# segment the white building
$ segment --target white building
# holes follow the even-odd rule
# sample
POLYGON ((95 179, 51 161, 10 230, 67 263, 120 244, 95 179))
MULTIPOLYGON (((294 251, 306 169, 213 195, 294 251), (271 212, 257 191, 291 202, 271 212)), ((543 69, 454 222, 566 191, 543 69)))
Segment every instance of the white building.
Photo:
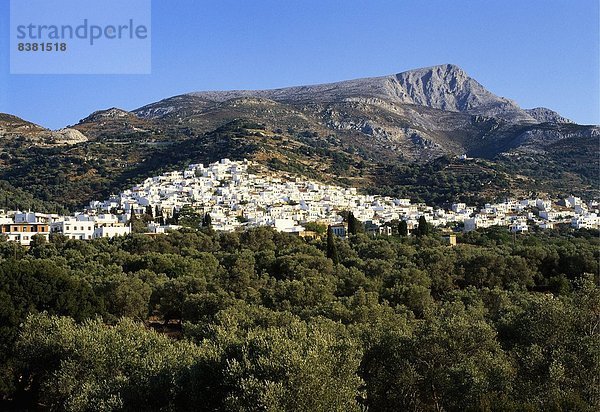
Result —
POLYGON ((66 217, 62 220, 50 223, 50 229, 52 233, 60 233, 69 239, 88 240, 92 239, 93 237, 95 226, 93 221, 88 220, 78 219, 75 217, 66 217))
POLYGON ((102 226, 95 229, 93 233, 93 238, 111 238, 117 236, 123 236, 127 235, 131 233, 131 228, 127 226, 118 226, 108 227, 102 226))

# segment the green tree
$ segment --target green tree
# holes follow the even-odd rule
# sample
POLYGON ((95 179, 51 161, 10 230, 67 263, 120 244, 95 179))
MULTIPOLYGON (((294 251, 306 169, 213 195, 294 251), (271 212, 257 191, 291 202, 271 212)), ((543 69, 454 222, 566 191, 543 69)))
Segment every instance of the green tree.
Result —
POLYGON ((198 212, 189 205, 185 205, 179 210, 179 215, 177 219, 179 225, 190 228, 196 229, 200 228, 202 222, 202 218, 198 212))
POLYGON ((483 311, 478 307, 465 308, 461 303, 448 303, 434 312, 423 322, 418 323, 413 333, 399 333, 393 330, 383 333, 370 348, 363 361, 362 369, 367 389, 366 405, 371 409, 381 411, 414 410, 477 410, 488 404, 488 410, 510 392, 514 371, 509 361, 495 337, 495 330, 483 319, 483 311))
POLYGON ((361 382, 356 373, 361 357, 360 347, 344 333, 342 329, 332 323, 311 324, 295 321, 290 326, 253 330, 242 344, 235 345, 229 350, 232 354, 225 372, 225 380, 233 387, 225 402, 227 410, 306 411, 359 411, 356 400, 361 382))
POLYGON ((84 319, 101 310, 101 306, 88 283, 78 278, 65 268, 57 263, 60 259, 29 259, 11 260, 0 261, 0 397, 5 398, 14 391, 16 386, 22 389, 25 383, 18 379, 19 373, 14 367, 16 353, 15 342, 20 325, 29 313, 35 313, 39 311, 46 311, 52 314, 68 315, 80 319, 84 319))
POLYGON ((209 213, 205 213, 202 223, 202 227, 210 229, 212 229, 212 219, 209 213))
POLYGON ((232 254, 224 262, 228 270, 225 274, 224 285, 226 290, 233 292, 235 296, 244 299, 257 294, 257 279, 255 271, 255 262, 254 253, 247 249, 245 249, 238 253, 232 254))
POLYGON ((349 212, 348 215, 347 219, 348 225, 348 233, 351 235, 355 235, 363 232, 362 223, 356 218, 352 212, 349 212))
POLYGON ((403 237, 409 236, 408 235, 408 226, 406 221, 404 220, 400 220, 398 230, 399 235, 403 237))
POLYGON ((326 234, 328 227, 329 226, 320 223, 314 222, 308 222, 304 224, 305 229, 308 231, 313 231, 321 236, 326 234))
POLYGON ((332 226, 328 226, 327 231, 327 257, 333 261, 333 263, 337 265, 339 262, 339 258, 336 244, 335 240, 335 236, 331 227, 332 226))
POLYGON ((162 225, 165 224, 164 216, 161 207, 160 209, 158 205, 156 205, 154 211, 154 217, 157 222, 158 223, 162 225))
POLYGON ((600 332, 598 331, 600 307, 600 290, 591 277, 583 279, 572 297, 557 298, 551 295, 541 294, 534 295, 518 292, 512 293, 501 309, 503 313, 498 322, 499 337, 514 361, 518 371, 515 381, 515 398, 530 409, 547 410, 597 410, 600 405, 600 391, 598 387, 598 377, 600 373, 600 332))
POLYGON ((180 216, 180 211, 178 210, 173 210, 171 218, 173 224, 177 225, 179 224, 180 216))
MULTIPOLYGON (((26 381, 32 406, 39 402, 54 410, 76 411, 93 410, 175 410, 177 400, 182 401, 188 395, 182 392, 182 379, 202 356, 202 352, 196 345, 183 341, 175 342, 127 319, 123 319, 113 327, 108 327, 99 320, 87 321, 79 325, 69 318, 41 314, 29 316, 23 327, 18 344, 19 357, 27 372, 22 378, 26 381)), ((189 403, 185 409, 194 407, 189 403)))
POLYGON ((138 218, 137 215, 133 209, 132 208, 129 223, 131 226, 132 233, 142 233, 146 232, 146 225, 143 220, 143 219, 138 218))
POLYGON ((150 297, 152 292, 151 287, 135 276, 120 275, 108 280, 104 288, 103 293, 108 312, 117 319, 123 317, 129 317, 141 321, 146 321, 148 316, 150 297))
POLYGON ((37 258, 51 258, 57 255, 57 251, 55 244, 50 244, 46 239, 46 237, 40 234, 35 234, 37 235, 32 236, 29 250, 29 253, 37 258))
POLYGON ((420 236, 425 236, 429 234, 430 232, 430 226, 426 219, 424 215, 421 215, 419 218, 417 230, 417 234, 420 236))

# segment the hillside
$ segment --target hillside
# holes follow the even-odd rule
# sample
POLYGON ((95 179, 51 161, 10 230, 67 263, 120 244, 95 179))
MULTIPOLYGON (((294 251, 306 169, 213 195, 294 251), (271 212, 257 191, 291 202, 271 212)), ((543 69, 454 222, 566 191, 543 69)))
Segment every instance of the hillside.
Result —
POLYGON ((54 132, 10 115, 0 116, 0 179, 14 188, 27 189, 29 199, 19 207, 25 207, 35 201, 56 202, 72 209, 122 189, 143 178, 190 163, 211 162, 223 158, 256 160, 274 169, 287 171, 322 181, 354 186, 373 192, 405 197, 436 204, 461 200, 475 202, 502 196, 519 196, 532 192, 555 195, 574 193, 587 197, 598 197, 598 126, 577 125, 546 108, 523 110, 510 100, 494 95, 456 66, 443 65, 381 77, 346 81, 332 84, 257 91, 199 92, 172 97, 129 112, 115 108, 95 112, 67 129, 54 132), (473 160, 458 160, 464 153, 473 160))
POLYGON ((427 161, 443 155, 457 155, 465 153, 471 156, 491 158, 501 153, 520 150, 526 144, 528 152, 532 149, 543 151, 546 144, 567 137, 593 138, 600 135, 597 127, 575 125, 557 113, 545 108, 524 110, 511 100, 494 95, 455 65, 442 65, 381 77, 352 80, 329 84, 266 90, 251 90, 199 92, 173 97, 145 106, 134 111, 139 116, 148 119, 167 119, 208 131, 237 118, 244 118, 266 124, 268 128, 311 130, 334 134, 349 143, 358 145, 369 151, 379 149, 392 157, 417 162, 427 161))

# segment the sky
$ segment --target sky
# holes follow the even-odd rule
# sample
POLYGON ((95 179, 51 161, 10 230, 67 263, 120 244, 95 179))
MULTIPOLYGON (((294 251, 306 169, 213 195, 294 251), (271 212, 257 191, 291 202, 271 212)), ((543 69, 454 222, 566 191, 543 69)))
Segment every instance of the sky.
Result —
POLYGON ((335 0, 256 0, 250 1, 152 0, 151 47, 151 74, 87 75, 68 74, 11 75, 9 51, 9 1, 1 0, 0 8, 0 112, 9 113, 52 129, 74 124, 94 111, 114 107, 130 110, 174 95, 200 90, 261 89, 330 82, 356 78, 386 75, 416 68, 448 63, 456 64, 495 94, 513 99, 523 108, 548 107, 581 124, 600 124, 599 57, 599 0, 397 0, 381 1, 335 0))

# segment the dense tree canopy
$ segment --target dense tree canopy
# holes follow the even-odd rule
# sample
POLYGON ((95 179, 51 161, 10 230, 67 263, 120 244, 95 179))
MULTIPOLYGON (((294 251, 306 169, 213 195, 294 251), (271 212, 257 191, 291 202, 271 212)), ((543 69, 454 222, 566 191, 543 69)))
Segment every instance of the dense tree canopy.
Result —
POLYGON ((358 232, 348 241, 331 234, 312 241, 262 228, 224 234, 205 227, 151 237, 136 234, 121 238, 80 241, 55 237, 49 242, 37 242, 29 249, 4 241, 0 243, 0 390, 3 408, 66 410, 235 410, 299 411, 494 410, 597 410, 600 406, 600 290, 598 286, 599 234, 587 231, 549 232, 512 237, 504 228, 493 228, 460 236, 457 247, 449 247, 435 233, 372 238, 358 232))

